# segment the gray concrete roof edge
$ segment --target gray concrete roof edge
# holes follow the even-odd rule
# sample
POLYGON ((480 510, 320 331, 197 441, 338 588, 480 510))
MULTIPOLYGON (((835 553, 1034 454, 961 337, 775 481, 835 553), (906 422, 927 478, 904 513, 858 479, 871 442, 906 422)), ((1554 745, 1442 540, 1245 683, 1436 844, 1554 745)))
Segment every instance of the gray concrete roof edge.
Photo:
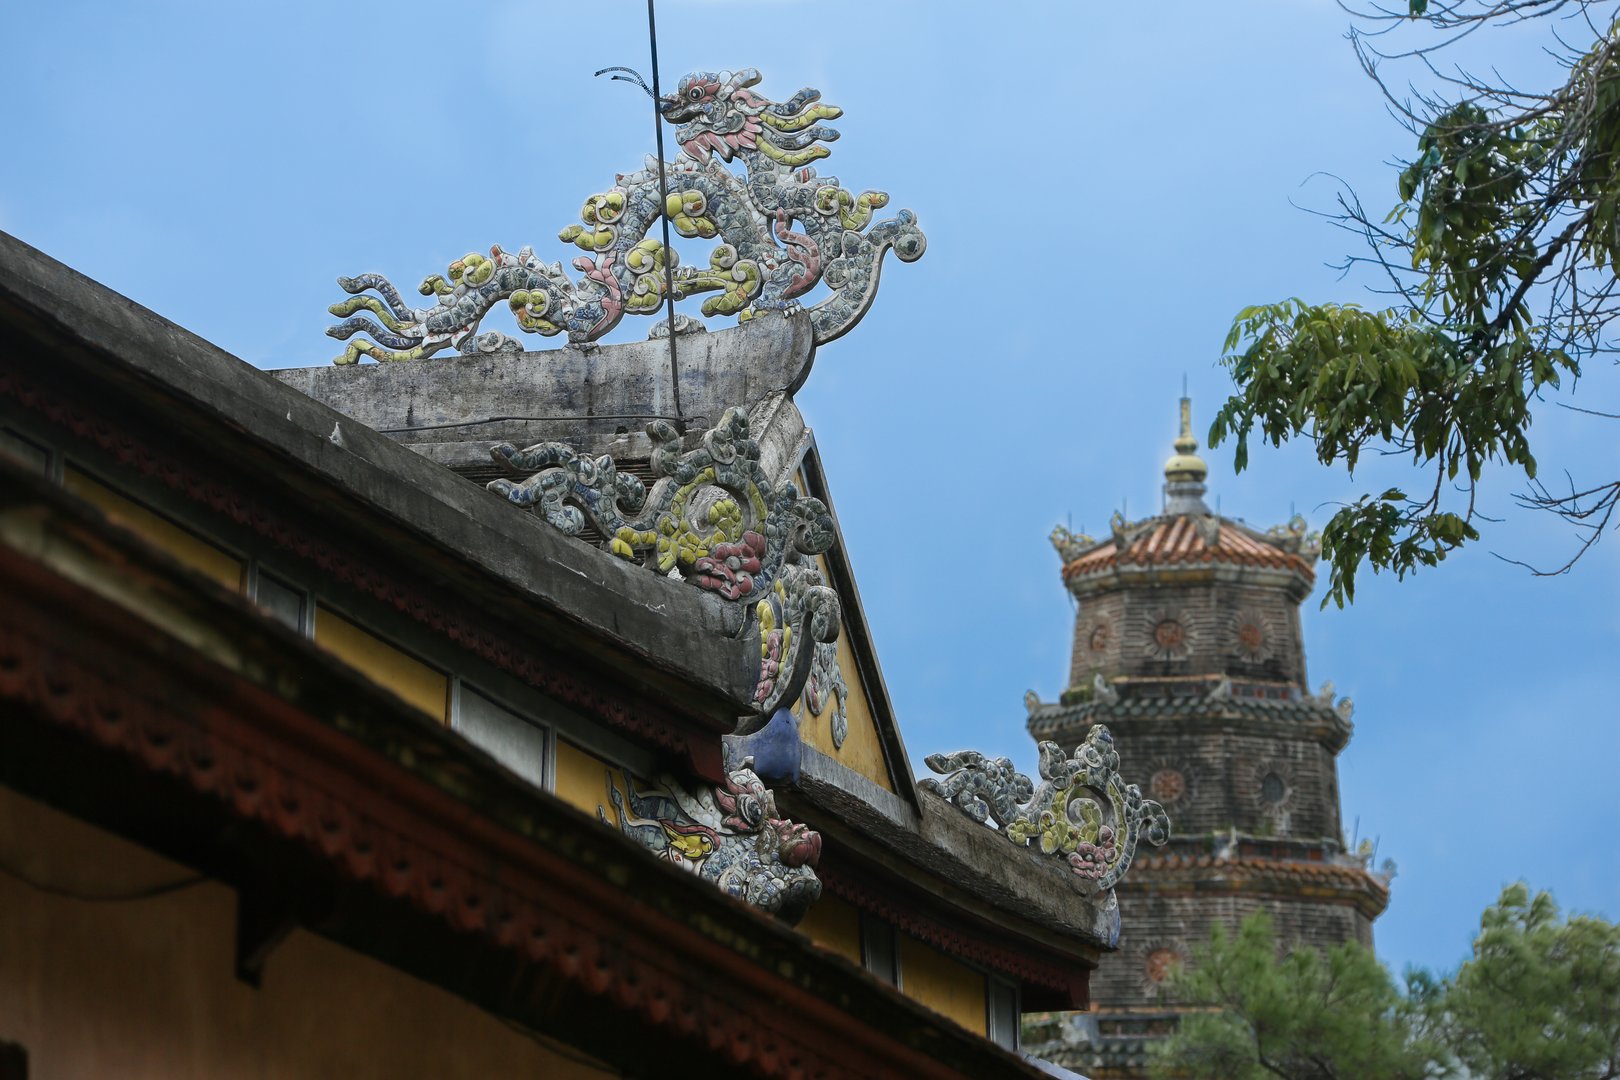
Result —
POLYGON ((508 587, 604 640, 613 642, 662 669, 746 709, 753 687, 758 650, 740 637, 741 609, 685 584, 669 581, 564 535, 425 458, 283 384, 275 378, 7 234, 0 232, 0 295, 70 339, 108 358, 146 385, 274 450, 282 459, 444 551, 458 555, 508 587))

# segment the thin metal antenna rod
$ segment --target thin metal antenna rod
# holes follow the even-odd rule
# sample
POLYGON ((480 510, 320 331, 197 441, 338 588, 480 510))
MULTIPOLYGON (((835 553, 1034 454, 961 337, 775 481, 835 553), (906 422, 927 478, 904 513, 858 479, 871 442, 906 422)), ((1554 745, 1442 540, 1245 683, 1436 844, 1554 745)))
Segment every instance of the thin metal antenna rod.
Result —
POLYGON ((665 273, 670 365, 674 410, 678 427, 684 430, 683 411, 680 400, 675 301, 673 278, 674 255, 670 242, 669 216, 667 210, 668 194, 662 121, 659 109, 661 95, 660 89, 654 0, 647 0, 651 65, 652 94, 659 182, 660 202, 658 209, 662 227, 662 240, 665 258, 665 273))

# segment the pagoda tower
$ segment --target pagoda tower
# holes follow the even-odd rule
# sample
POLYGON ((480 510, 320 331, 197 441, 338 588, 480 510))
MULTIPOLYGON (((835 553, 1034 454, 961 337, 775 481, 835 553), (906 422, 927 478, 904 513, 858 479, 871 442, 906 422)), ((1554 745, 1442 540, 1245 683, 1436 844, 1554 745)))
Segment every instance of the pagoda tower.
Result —
POLYGON ((1331 682, 1314 694, 1308 690, 1299 606, 1313 590, 1318 545, 1301 518, 1263 532, 1211 512, 1205 501, 1207 469, 1191 431, 1190 400, 1183 398, 1174 455, 1166 462, 1162 513, 1133 523, 1115 514, 1110 535, 1095 539, 1058 527, 1051 538, 1063 560, 1062 579, 1077 603, 1069 686, 1055 703, 1027 694, 1029 733, 1071 751, 1095 724, 1107 724, 1122 754, 1141 764, 1147 795, 1169 811, 1173 838, 1156 852, 1140 854, 1119 890, 1122 927, 1118 953, 1105 959, 1092 981, 1092 1010, 1035 1025, 1025 1035, 1028 1050, 1099 1080, 1144 1075, 1150 1041, 1171 1031, 1179 1008, 1165 980, 1219 924, 1232 928, 1253 911, 1268 909, 1282 940, 1326 946, 1349 940, 1372 944, 1372 922, 1387 906, 1389 875, 1369 872, 1367 851, 1345 850, 1335 760, 1352 733, 1350 700, 1334 700, 1331 682))

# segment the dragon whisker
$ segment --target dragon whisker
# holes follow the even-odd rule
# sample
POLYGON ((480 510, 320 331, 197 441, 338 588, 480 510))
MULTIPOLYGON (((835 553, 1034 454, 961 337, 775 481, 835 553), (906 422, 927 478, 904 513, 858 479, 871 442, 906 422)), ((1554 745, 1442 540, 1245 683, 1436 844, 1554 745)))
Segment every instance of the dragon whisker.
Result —
POLYGON ((650 98, 654 98, 655 96, 645 80, 638 72, 631 68, 622 66, 611 66, 594 72, 594 76, 598 76, 612 72, 624 73, 610 75, 610 81, 620 81, 636 85, 650 98))

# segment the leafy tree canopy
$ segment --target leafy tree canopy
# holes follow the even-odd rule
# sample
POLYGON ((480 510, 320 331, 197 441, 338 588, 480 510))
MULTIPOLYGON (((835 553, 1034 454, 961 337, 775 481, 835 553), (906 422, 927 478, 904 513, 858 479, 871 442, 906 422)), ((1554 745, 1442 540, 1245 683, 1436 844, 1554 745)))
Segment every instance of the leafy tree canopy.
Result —
POLYGON ((1408 972, 1404 994, 1369 949, 1350 942, 1321 953, 1309 947, 1294 948, 1281 959, 1271 920, 1262 912, 1248 918, 1232 936, 1219 929, 1174 983, 1180 1000, 1197 1008, 1159 1050, 1154 1072, 1157 1077, 1208 1080, 1467 1077, 1476 1080, 1613 1080, 1620 1075, 1620 926, 1589 916, 1562 917, 1551 897, 1515 883, 1484 913, 1471 957, 1452 976, 1442 978, 1421 969, 1408 972))
POLYGON ((1179 999, 1210 1011, 1187 1014, 1161 1053, 1154 1075, 1203 1080, 1265 1080, 1280 1077, 1290 1080, 1381 1077, 1390 1080, 1422 1080, 1442 1053, 1417 1027, 1418 1014, 1398 992, 1390 976, 1370 951, 1352 941, 1322 953, 1310 948, 1293 949, 1279 962, 1277 941, 1270 918, 1262 911, 1246 919, 1233 936, 1217 925, 1209 943, 1173 981, 1179 999))
POLYGON ((1237 469, 1245 468, 1252 433, 1276 445, 1299 436, 1313 441, 1320 462, 1354 470, 1364 450, 1405 452, 1432 477, 1414 494, 1400 488, 1365 495, 1336 512, 1323 531, 1323 553, 1330 565, 1329 601, 1351 601, 1361 565, 1404 575, 1479 537, 1476 489, 1490 466, 1522 469, 1530 484, 1520 501, 1562 515, 1582 531, 1580 549, 1554 573, 1566 571, 1605 530, 1620 500, 1620 480, 1550 489, 1539 478, 1529 435, 1532 401, 1580 373, 1581 362, 1614 349, 1608 326, 1620 309, 1615 269, 1620 247, 1620 6, 1591 0, 1410 0, 1399 9, 1361 10, 1353 37, 1364 68, 1382 88, 1381 63, 1415 61, 1443 88, 1439 95, 1408 101, 1385 94, 1416 136, 1416 154, 1398 173, 1395 209, 1381 219, 1369 215, 1353 195, 1341 196, 1337 221, 1365 237, 1369 252, 1346 261, 1373 264, 1384 276, 1392 303, 1381 309, 1291 300, 1238 312, 1223 351, 1238 388, 1212 422, 1210 444, 1235 439, 1237 469), (1436 53, 1474 31, 1556 14, 1553 39, 1566 79, 1561 86, 1532 91, 1441 69, 1436 53), (1435 33, 1434 41, 1405 52, 1379 51, 1387 32, 1414 22, 1435 33))
POLYGON ((1506 889, 1498 903, 1485 911, 1471 959, 1434 995, 1429 1010, 1443 1039, 1470 1075, 1485 1080, 1609 1080, 1620 1075, 1620 926, 1595 917, 1575 915, 1563 920, 1549 893, 1531 894, 1522 883, 1506 889))

